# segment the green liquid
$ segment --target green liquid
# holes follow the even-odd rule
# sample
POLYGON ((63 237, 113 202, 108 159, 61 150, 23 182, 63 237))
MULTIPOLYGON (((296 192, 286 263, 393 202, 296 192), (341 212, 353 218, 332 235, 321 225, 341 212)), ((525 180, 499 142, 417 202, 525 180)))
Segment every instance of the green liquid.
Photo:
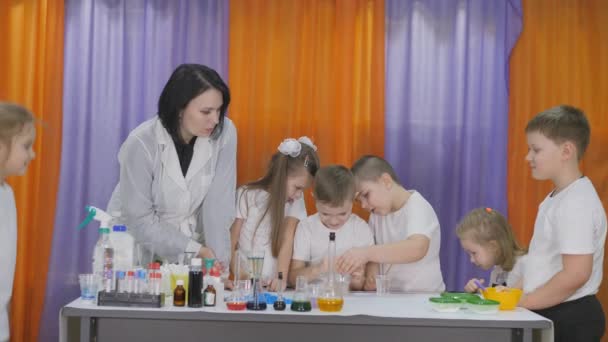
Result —
POLYGON ((312 310, 312 306, 310 301, 292 301, 291 308, 292 311, 303 312, 308 312, 312 310))

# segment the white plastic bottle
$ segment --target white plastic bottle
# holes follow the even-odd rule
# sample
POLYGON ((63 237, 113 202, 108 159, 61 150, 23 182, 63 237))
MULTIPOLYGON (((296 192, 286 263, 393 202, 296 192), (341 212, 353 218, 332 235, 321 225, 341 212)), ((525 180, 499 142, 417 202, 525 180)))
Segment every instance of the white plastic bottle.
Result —
POLYGON ((127 227, 123 225, 114 225, 113 230, 109 237, 111 243, 115 250, 114 259, 114 269, 117 271, 127 271, 133 268, 134 260, 134 239, 132 235, 127 232, 127 227))

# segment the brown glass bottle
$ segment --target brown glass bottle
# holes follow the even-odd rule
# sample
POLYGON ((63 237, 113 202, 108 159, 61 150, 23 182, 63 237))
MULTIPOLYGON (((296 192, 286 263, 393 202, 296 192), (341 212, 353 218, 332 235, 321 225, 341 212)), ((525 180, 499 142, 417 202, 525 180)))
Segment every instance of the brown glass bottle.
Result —
POLYGON ((177 307, 181 307, 185 306, 186 298, 186 292, 183 286, 183 280, 177 280, 176 285, 177 285, 174 291, 173 300, 173 305, 177 307))
POLYGON ((216 304, 216 291, 213 285, 209 284, 205 290, 204 289, 203 296, 204 306, 215 306, 216 304))

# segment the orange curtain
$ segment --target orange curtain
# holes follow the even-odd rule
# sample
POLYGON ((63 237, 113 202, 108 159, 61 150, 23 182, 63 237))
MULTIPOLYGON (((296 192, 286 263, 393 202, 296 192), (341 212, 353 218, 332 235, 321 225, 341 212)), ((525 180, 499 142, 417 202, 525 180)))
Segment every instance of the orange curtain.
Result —
POLYGON ((37 341, 40 316, 44 303, 45 288, 55 215, 56 192, 58 188, 60 157, 61 151, 63 51, 64 1, 46 0, 2 0, 0 4, 0 36, 3 40, 0 50, 0 100, 19 103, 30 109, 39 121, 34 149, 37 155, 25 176, 12 178, 8 181, 14 189, 18 214, 18 252, 11 312, 11 341, 37 341))
MULTIPOLYGON (((238 130, 238 183, 242 184, 262 176, 271 156, 283 138, 306 135, 312 138, 318 147, 322 165, 341 163, 349 167, 363 153, 383 154, 384 134, 384 1, 363 0, 267 1, 231 0, 230 7, 229 81, 233 100, 229 112, 238 130)), ((306 206, 314 209, 309 197, 306 206)))
MULTIPOLYGON (((606 209, 608 207, 608 96, 608 1, 601 0, 523 0, 524 29, 512 55, 510 66, 510 83, 508 187, 509 218, 520 239, 526 243, 530 240, 538 206, 552 188, 551 182, 541 182, 533 180, 524 158, 527 151, 527 145, 524 130, 528 120, 538 112, 559 104, 571 104, 585 110, 591 125, 591 142, 582 162, 582 172, 591 179, 606 209)), ((608 284, 604 278, 599 296, 604 308, 608 313, 608 284)), ((604 266, 604 275, 608 274, 606 260, 604 266)))

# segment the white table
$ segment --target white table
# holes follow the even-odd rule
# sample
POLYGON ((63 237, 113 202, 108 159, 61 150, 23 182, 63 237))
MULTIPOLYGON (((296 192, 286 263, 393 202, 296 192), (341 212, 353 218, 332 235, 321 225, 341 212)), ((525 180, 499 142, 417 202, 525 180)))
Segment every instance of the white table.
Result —
POLYGON ((465 310, 454 313, 439 313, 432 310, 428 302, 429 294, 395 294, 379 297, 372 293, 357 293, 346 296, 343 310, 338 313, 325 313, 313 308, 313 312, 303 313, 289 311, 275 312, 270 305, 266 311, 257 312, 247 311, 229 311, 223 304, 216 307, 195 309, 166 306, 160 309, 142 308, 100 307, 77 299, 61 309, 61 341, 71 340, 90 341, 94 336, 98 342, 111 341, 174 341, 178 342, 209 340, 218 341, 273 341, 280 338, 286 341, 350 341, 467 341, 552 341, 552 321, 520 307, 513 311, 501 311, 496 314, 478 314, 465 310), (79 337, 69 339, 67 333, 79 324, 79 337))

